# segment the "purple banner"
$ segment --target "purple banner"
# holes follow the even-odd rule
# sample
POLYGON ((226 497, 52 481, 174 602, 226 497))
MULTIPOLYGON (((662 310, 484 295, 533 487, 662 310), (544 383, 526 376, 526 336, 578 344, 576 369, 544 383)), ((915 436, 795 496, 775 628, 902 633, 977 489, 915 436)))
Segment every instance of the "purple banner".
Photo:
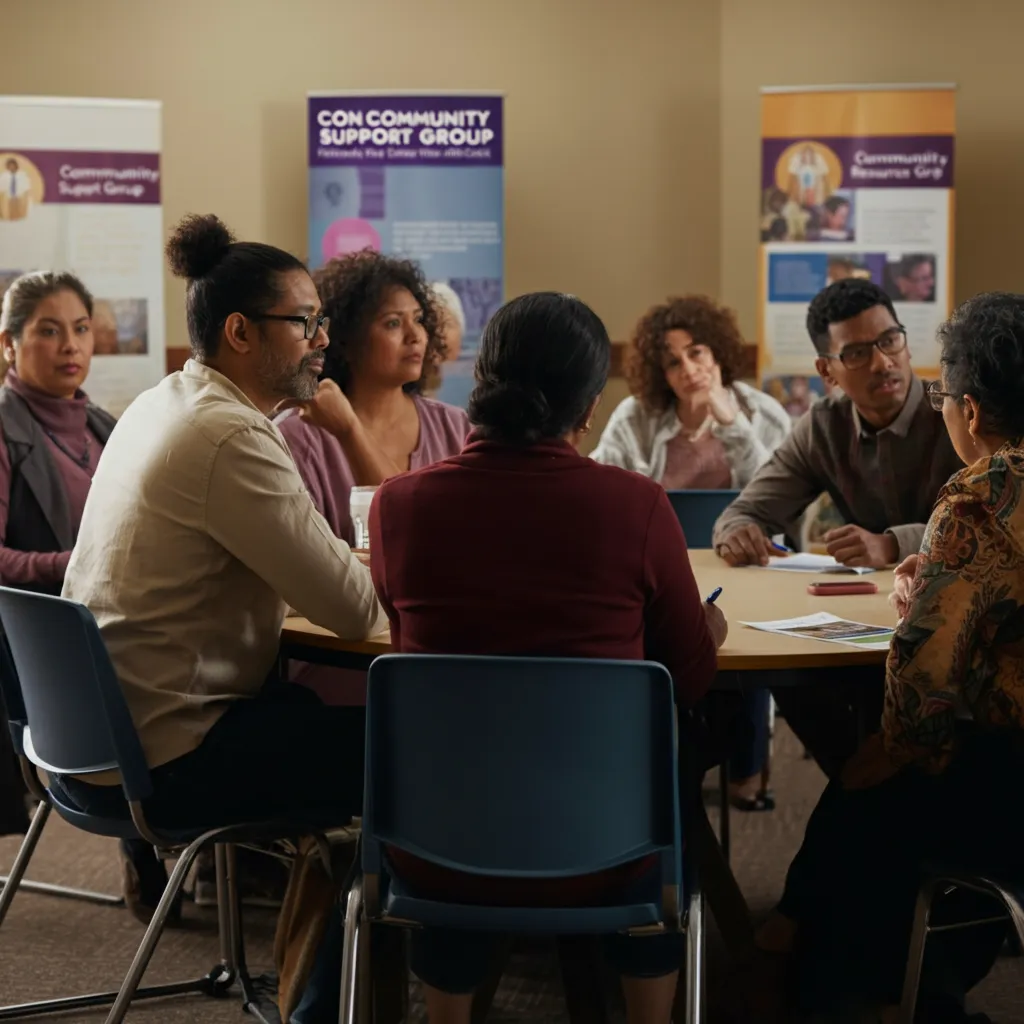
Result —
POLYGON ((503 162, 502 98, 495 96, 313 96, 309 98, 309 166, 501 166, 503 162))
POLYGON ((43 150, 1 150, 0 155, 0 193, 9 194, 11 198, 28 197, 35 203, 144 204, 159 204, 161 197, 160 157, 158 153, 144 153, 43 150))
POLYGON ((817 137, 806 141, 792 138, 767 138, 762 140, 762 189, 776 187, 789 192, 786 183, 794 177, 799 179, 802 168, 806 166, 811 177, 819 167, 822 174, 841 172, 841 180, 830 182, 831 189, 890 188, 934 188, 951 189, 954 185, 954 137, 950 135, 920 136, 817 137))

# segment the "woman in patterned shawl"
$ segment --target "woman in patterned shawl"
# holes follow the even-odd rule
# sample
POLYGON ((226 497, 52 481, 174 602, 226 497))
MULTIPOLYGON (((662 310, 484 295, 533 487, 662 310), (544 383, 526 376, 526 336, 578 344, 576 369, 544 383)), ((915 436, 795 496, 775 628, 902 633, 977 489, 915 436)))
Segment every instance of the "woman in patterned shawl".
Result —
MULTIPOLYGON (((916 896, 924 864, 936 862, 1013 881, 1024 881, 1024 820, 1019 801, 1024 752, 1024 295, 982 294, 960 306, 938 334, 942 345, 942 380, 929 386, 929 400, 942 412, 950 437, 967 468, 954 475, 939 495, 919 553, 898 568, 893 600, 901 618, 887 660, 885 708, 880 732, 869 737, 822 796, 790 872, 778 911, 759 933, 759 946, 772 953, 790 953, 802 1009, 827 1014, 871 1013, 870 1020, 896 1020, 916 896)), ((988 972, 1006 932, 1002 924, 938 933, 929 939, 917 1021, 971 1021, 963 1007, 965 992, 988 972)), ((953 887, 935 899, 932 919, 934 924, 994 916, 999 910, 975 894, 953 887)))

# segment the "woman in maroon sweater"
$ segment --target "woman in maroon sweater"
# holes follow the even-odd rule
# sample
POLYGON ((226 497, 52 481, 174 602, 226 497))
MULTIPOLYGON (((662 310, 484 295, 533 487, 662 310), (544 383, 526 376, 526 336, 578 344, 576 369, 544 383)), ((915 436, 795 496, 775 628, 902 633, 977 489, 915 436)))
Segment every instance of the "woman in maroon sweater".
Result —
MULTIPOLYGON (((521 655, 655 660, 666 665, 674 678, 678 703, 689 708, 707 692, 716 672, 716 648, 725 639, 726 622, 718 610, 703 603, 689 563, 684 537, 663 489, 646 478, 581 457, 573 445, 586 432, 607 379, 611 345, 601 320, 579 300, 552 292, 519 297, 502 308, 485 328, 469 412, 475 429, 461 455, 385 482, 377 493, 370 518, 373 581, 391 622, 393 647, 402 652, 521 655)), ((427 929, 413 933, 413 968, 425 985, 432 1024, 468 1023, 472 996, 487 968, 492 946, 488 936, 427 929)), ((630 1024, 665 1024, 669 1019, 682 947, 679 936, 668 934, 638 939, 609 937, 607 953, 622 974, 630 1024)), ((469 883, 399 854, 404 874, 416 883, 450 893, 469 883)), ((592 899, 597 888, 628 883, 635 872, 559 883, 558 895, 592 899)), ((482 882, 483 891, 494 900, 515 900, 520 889, 496 882, 482 882)))

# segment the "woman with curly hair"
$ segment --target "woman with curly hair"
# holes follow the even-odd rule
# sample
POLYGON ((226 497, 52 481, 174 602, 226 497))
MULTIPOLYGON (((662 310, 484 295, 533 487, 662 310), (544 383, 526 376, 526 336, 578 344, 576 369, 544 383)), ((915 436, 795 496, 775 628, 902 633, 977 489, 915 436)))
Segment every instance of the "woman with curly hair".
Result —
MULTIPOLYGON (((639 322, 633 334, 628 372, 631 394, 613 412, 592 457, 600 462, 631 470, 662 483, 666 490, 739 489, 746 485, 790 431, 790 417, 776 399, 737 380, 742 358, 743 340, 733 312, 709 298, 697 295, 671 299, 651 309, 639 322)), ((768 755, 770 694, 765 689, 743 694, 743 709, 716 708, 715 716, 731 720, 736 729, 729 793, 731 805, 744 811, 768 811, 776 806, 763 771, 768 755)))
POLYGON ((459 453, 470 427, 465 411, 422 396, 444 355, 441 315, 417 264, 367 249, 332 261, 313 275, 329 325, 323 378, 315 397, 277 421, 314 502, 339 537, 354 542, 349 506, 353 486, 373 486, 396 474, 421 467, 459 453))
POLYGON ((632 395, 615 409, 592 457, 598 461, 632 470, 661 482, 666 489, 727 489, 744 487, 790 431, 790 418, 780 404, 769 396, 737 380, 744 344, 733 312, 704 296, 685 296, 652 308, 639 322, 632 336, 628 375, 632 395))

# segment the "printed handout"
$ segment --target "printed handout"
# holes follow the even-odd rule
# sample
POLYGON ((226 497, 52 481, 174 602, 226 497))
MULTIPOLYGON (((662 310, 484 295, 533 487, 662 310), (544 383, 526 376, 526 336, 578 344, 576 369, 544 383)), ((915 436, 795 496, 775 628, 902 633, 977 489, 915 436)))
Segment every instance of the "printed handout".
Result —
POLYGON ((775 570, 810 573, 849 574, 859 575, 874 572, 874 568, 866 567, 852 567, 844 565, 831 556, 808 553, 798 553, 790 555, 770 557, 769 565, 764 568, 775 570))
POLYGON ((828 613, 820 612, 805 616, 788 619, 757 622, 743 622, 742 625, 764 631, 846 645, 866 650, 887 650, 894 632, 893 628, 848 621, 828 613))

